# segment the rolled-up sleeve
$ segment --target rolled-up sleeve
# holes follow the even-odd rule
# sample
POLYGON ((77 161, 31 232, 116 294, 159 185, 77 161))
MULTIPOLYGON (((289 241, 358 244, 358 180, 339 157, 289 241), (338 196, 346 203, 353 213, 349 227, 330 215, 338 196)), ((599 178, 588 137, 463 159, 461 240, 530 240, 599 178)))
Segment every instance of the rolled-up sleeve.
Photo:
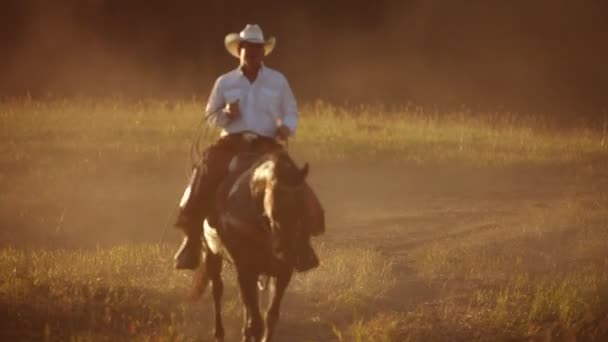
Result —
POLYGON ((230 120, 224 108, 226 104, 223 97, 222 84, 222 78, 218 78, 214 85, 209 97, 205 111, 205 116, 207 121, 209 125, 217 127, 225 128, 228 124, 230 120))
POLYGON ((298 123, 298 115, 297 103, 291 88, 286 78, 283 78, 283 83, 281 101, 281 109, 283 117, 283 124, 289 128, 293 136, 295 134, 298 123))

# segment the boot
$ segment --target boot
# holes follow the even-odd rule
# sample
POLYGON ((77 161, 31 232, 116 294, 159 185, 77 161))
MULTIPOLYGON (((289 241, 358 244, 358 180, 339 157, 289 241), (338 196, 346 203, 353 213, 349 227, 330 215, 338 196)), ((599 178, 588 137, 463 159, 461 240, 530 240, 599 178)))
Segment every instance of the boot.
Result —
POLYGON ((303 239, 300 248, 298 248, 298 252, 295 259, 294 268, 299 272, 304 272, 315 268, 319 266, 319 259, 311 245, 309 239, 303 239))
POLYGON ((174 264, 174 268, 180 270, 192 270, 196 269, 199 265, 201 261, 202 245, 202 241, 200 236, 186 236, 183 241, 180 247, 176 253, 174 257, 175 262, 174 264))
POLYGON ((186 269, 193 270, 197 268, 200 263, 202 250, 202 230, 196 228, 202 226, 196 222, 183 211, 179 213, 175 226, 183 230, 186 236, 174 256, 174 268, 180 270, 186 269))

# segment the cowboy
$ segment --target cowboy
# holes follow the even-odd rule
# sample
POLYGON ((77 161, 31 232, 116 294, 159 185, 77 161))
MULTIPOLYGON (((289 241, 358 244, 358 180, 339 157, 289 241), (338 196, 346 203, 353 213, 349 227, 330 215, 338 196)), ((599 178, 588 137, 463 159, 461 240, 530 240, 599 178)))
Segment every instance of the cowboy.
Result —
MULTIPOLYGON (((285 140, 295 133, 298 121, 298 112, 296 102, 287 80, 283 74, 264 65, 263 58, 272 52, 276 43, 275 37, 264 39, 263 33, 259 25, 247 25, 241 32, 228 34, 225 38, 225 46, 229 53, 240 60, 239 67, 219 77, 213 86, 206 108, 206 117, 208 123, 221 129, 220 139, 205 150, 193 172, 190 182, 180 203, 180 211, 175 225, 185 233, 184 241, 175 256, 175 269, 194 269, 200 264, 202 243, 201 239, 203 223, 213 209, 219 185, 226 177, 231 159, 246 148, 252 152, 262 153, 282 148, 277 139, 285 140)), ((309 237, 302 240, 305 245, 300 247, 295 263, 296 270, 303 271, 317 267, 319 262, 317 257, 309 242, 309 237)))

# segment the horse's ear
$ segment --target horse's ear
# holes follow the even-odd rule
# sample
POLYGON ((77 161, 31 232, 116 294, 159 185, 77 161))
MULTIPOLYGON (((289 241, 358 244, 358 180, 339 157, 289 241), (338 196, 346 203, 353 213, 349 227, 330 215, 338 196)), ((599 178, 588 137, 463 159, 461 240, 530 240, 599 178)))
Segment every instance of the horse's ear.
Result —
POLYGON ((309 164, 307 163, 305 163, 303 167, 299 170, 301 180, 304 181, 306 178, 309 172, 309 164))

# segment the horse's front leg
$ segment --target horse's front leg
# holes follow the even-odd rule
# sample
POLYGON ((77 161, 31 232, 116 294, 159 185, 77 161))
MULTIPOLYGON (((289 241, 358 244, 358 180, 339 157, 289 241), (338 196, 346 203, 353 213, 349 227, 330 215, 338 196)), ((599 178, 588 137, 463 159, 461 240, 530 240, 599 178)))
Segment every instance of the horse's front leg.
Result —
POLYGON ((291 269, 281 272, 275 279, 271 288, 272 296, 266 315, 265 322, 265 333, 262 341, 267 342, 271 341, 276 325, 279 319, 281 303, 286 290, 292 276, 293 271, 291 269))
POLYGON ((221 313, 221 302, 224 286, 221 276, 222 266, 222 260, 221 256, 210 253, 206 253, 205 258, 205 264, 211 280, 215 314, 215 325, 214 336, 217 341, 223 341, 224 337, 224 331, 221 313))
POLYGON ((259 307, 257 283, 258 274, 245 270, 237 270, 237 276, 241 294, 241 298, 245 309, 244 313, 243 342, 253 341, 257 342, 261 339, 264 327, 259 307))

